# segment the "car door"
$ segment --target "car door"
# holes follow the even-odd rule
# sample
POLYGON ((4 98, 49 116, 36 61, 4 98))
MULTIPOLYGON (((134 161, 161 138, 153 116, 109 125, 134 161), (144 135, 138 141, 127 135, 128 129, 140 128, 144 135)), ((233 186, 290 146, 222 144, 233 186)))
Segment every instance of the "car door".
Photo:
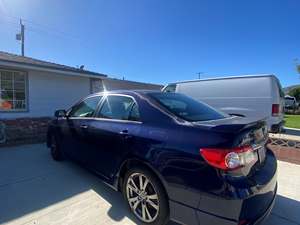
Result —
POLYGON ((102 175, 108 180, 112 178, 115 173, 117 168, 123 159, 135 144, 135 139, 139 132, 141 124, 139 120, 139 115, 137 105, 135 101, 131 96, 117 95, 108 95, 103 101, 99 110, 96 116, 97 118, 90 123, 89 127, 90 139, 89 143, 90 155, 89 165, 91 165, 96 172, 102 175))
POLYGON ((68 114, 64 122, 64 125, 62 130, 63 134, 63 146, 64 150, 68 156, 74 160, 78 161, 82 163, 86 163, 87 159, 85 148, 85 143, 87 139, 88 135, 88 128, 90 121, 93 117, 96 109, 102 96, 93 96, 85 99, 79 103, 74 106, 68 114))

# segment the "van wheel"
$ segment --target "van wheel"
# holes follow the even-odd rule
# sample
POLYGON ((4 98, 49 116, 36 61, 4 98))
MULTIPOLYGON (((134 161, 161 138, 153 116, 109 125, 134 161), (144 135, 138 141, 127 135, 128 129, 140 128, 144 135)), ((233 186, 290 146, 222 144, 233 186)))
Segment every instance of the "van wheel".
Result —
POLYGON ((63 154, 62 154, 60 146, 58 141, 55 135, 53 134, 51 134, 50 141, 50 150, 52 158, 56 161, 62 161, 63 159, 63 154))
POLYGON ((160 182, 157 178, 153 173, 146 169, 138 168, 134 168, 127 171, 124 178, 124 182, 122 188, 123 195, 130 209, 138 220, 143 224, 154 225, 164 225, 168 222, 169 212, 168 200, 165 191, 160 182))

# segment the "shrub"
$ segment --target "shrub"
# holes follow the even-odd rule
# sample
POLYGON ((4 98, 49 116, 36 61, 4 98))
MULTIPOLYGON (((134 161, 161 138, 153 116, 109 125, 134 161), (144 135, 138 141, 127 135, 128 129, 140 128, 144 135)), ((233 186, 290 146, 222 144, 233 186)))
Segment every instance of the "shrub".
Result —
POLYGON ((288 95, 295 97, 298 102, 300 99, 300 87, 296 87, 298 88, 295 88, 289 91, 288 95))

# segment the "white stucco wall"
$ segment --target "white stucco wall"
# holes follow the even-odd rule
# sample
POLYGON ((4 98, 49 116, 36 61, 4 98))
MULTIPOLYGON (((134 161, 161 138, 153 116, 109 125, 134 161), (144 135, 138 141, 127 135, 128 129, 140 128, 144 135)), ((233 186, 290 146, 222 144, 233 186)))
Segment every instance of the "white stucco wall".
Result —
POLYGON ((0 112, 0 119, 18 118, 25 117, 36 117, 53 116, 56 109, 67 109, 81 98, 90 94, 90 78, 84 77, 78 77, 74 76, 57 74, 48 72, 28 71, 28 112, 0 112))

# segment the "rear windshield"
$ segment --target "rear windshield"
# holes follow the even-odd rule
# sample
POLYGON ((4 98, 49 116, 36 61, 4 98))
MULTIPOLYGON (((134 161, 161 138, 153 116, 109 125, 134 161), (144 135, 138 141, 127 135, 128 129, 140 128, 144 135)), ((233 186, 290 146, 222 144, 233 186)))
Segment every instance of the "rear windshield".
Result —
POLYGON ((194 122, 199 121, 204 121, 220 119, 227 117, 227 115, 218 111, 203 103, 197 101, 185 95, 176 93, 149 93, 148 95, 157 102, 164 108, 170 112, 178 117, 188 121, 194 122))

